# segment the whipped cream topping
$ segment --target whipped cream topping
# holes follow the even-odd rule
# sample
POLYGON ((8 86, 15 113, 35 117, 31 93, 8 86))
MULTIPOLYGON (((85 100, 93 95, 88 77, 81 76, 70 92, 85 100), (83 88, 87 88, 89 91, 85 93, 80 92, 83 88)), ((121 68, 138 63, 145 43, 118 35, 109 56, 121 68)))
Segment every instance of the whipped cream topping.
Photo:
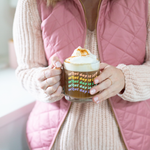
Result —
POLYGON ((89 64, 98 62, 98 60, 95 54, 94 56, 88 49, 81 48, 80 46, 76 49, 75 49, 71 57, 70 57, 65 60, 65 62, 75 64, 89 64))

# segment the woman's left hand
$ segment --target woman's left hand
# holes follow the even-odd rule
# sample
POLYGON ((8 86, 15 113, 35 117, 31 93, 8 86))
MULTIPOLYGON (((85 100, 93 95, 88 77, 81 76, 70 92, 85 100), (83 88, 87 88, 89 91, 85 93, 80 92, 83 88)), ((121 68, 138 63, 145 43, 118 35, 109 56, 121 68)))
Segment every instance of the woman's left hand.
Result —
POLYGON ((100 66, 100 70, 101 72, 99 76, 94 79, 94 84, 99 84, 90 89, 90 94, 93 95, 96 93, 99 93, 93 97, 93 101, 96 103, 102 102, 102 101, 106 100, 111 97, 114 96, 120 92, 125 88, 125 78, 123 72, 119 69, 113 66, 109 65, 105 63, 101 63, 100 66))

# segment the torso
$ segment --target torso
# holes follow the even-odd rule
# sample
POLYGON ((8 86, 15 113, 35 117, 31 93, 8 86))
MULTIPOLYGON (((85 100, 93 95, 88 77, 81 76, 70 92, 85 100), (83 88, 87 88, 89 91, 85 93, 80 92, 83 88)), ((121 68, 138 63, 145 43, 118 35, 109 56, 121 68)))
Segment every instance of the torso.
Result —
MULTIPOLYGON (((123 142, 120 137, 120 133, 117 131, 119 130, 109 103, 107 99, 101 103, 98 104, 98 105, 92 102, 86 103, 72 103, 70 110, 64 122, 61 127, 54 144, 52 150, 109 150, 125 150, 125 148, 123 142)), ((91 32, 91 31, 87 30, 84 48, 89 49, 92 53, 98 57, 97 41, 96 36, 96 32, 95 30, 91 32)))
POLYGON ((93 0, 95 1, 89 0, 81 0, 82 3, 85 10, 85 14, 87 22, 87 28, 91 31, 93 31, 94 30, 96 26, 96 22, 98 13, 99 6, 102 0, 93 0))

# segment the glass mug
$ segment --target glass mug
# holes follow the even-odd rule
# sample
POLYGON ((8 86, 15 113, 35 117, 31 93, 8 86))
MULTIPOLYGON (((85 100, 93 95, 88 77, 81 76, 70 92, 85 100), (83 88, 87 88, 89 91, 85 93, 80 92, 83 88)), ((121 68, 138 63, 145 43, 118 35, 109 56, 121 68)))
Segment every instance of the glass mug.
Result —
POLYGON ((64 82, 64 86, 63 88, 65 96, 67 96, 68 99, 66 100, 73 102, 88 102, 92 101, 92 97, 95 96, 90 94, 90 89, 94 86, 95 86, 94 82, 93 82, 96 77, 100 74, 100 63, 98 60, 96 63, 86 64, 75 64, 64 62, 63 67, 64 82))

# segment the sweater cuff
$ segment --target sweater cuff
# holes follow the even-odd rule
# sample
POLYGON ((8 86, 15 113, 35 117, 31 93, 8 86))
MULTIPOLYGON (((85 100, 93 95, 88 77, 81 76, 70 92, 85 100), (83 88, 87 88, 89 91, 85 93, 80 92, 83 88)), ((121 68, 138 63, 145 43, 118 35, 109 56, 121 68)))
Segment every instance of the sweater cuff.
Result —
POLYGON ((128 100, 131 98, 129 98, 131 94, 132 86, 131 82, 130 73, 129 67, 124 64, 119 64, 116 68, 120 69, 120 71, 121 69, 123 73, 125 78, 125 88, 123 93, 122 94, 120 93, 116 94, 124 100, 130 101, 128 100))

